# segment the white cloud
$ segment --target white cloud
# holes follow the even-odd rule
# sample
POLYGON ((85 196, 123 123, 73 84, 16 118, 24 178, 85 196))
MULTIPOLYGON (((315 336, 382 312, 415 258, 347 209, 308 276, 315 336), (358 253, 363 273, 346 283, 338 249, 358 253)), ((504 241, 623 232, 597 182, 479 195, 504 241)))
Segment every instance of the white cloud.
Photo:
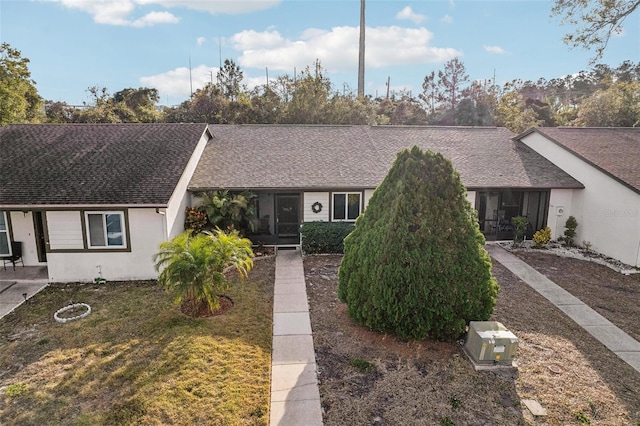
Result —
POLYGON ((406 7, 396 14, 396 19, 403 20, 409 20, 417 24, 419 24, 426 19, 425 15, 415 13, 410 6, 406 6, 406 7))
POLYGON ((201 36, 196 39, 196 44, 197 42, 198 46, 202 46, 206 41, 206 38, 201 36))
POLYGON ((449 24, 453 23, 453 17, 447 14, 441 18, 442 23, 443 22, 449 24))
POLYGON ((165 9, 172 8, 184 8, 201 11, 205 11, 211 14, 238 14, 264 10, 279 4, 281 0, 224 1, 198 0, 41 0, 59 3, 65 7, 85 11, 91 15, 96 23, 110 25, 135 27, 139 28, 159 24, 173 24, 179 22, 180 18, 165 10, 159 11, 152 11, 139 18, 132 17, 136 10, 143 6, 148 7, 156 7, 165 9))
POLYGON ((246 30, 231 36, 231 42, 236 50, 240 50, 276 47, 282 45, 285 41, 278 31, 269 30, 271 31, 258 32, 253 30, 246 30))
POLYGON ((483 48, 486 52, 493 54, 505 54, 506 52, 502 47, 498 46, 490 46, 484 45, 483 48))
POLYGON ((211 82, 211 71, 213 75, 214 82, 219 68, 209 67, 205 65, 200 65, 190 70, 186 67, 181 67, 156 75, 140 77, 140 82, 143 86, 156 88, 159 92, 162 102, 168 97, 181 102, 189 98, 190 94, 190 87, 193 86, 193 91, 203 88, 206 84, 211 82))
MULTIPOLYGON (((296 39, 285 39, 278 31, 272 30, 263 32, 245 31, 235 34, 231 39, 233 48, 242 52, 238 58, 238 64, 244 68, 265 68, 289 72, 296 68, 311 66, 318 58, 326 70, 330 72, 349 71, 357 67, 359 31, 357 27, 335 27, 328 31, 312 29, 304 32, 302 36, 296 39)), ((370 68, 439 62, 444 62, 462 54, 453 48, 441 48, 428 45, 434 35, 424 27, 415 29, 391 26, 387 27, 366 28, 366 66, 370 68)))
MULTIPOLYGON (((186 67, 181 67, 159 74, 148 76, 144 76, 140 78, 140 84, 145 87, 153 87, 159 91, 161 105, 167 103, 167 96, 169 99, 169 104, 174 105, 189 99, 191 85, 194 92, 205 87, 208 83, 215 82, 219 68, 217 67, 210 67, 202 64, 190 70, 186 67)), ((256 77, 250 77, 245 74, 242 84, 247 86, 249 90, 266 83, 266 73, 256 77)))

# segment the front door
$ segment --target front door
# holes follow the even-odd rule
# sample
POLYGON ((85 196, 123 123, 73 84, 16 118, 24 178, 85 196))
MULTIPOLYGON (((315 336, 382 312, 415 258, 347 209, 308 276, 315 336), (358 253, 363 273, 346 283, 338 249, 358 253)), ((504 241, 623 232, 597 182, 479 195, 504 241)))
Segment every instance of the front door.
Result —
POLYGON ((299 209, 300 198, 299 194, 276 194, 276 234, 280 237, 297 237, 299 234, 299 209))
POLYGON ((43 212, 39 211, 34 211, 33 214, 35 234, 37 253, 39 262, 43 263, 47 262, 46 251, 46 245, 44 229, 43 212))

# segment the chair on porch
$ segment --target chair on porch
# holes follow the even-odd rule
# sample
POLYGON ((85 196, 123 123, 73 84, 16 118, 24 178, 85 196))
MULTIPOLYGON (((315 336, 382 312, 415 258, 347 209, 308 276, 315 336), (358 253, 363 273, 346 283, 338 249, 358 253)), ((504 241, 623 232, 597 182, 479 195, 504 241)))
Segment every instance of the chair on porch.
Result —
POLYGON ((6 265, 10 262, 13 266, 13 270, 15 270, 16 263, 21 263, 24 268, 24 264, 22 258, 22 242, 11 241, 12 256, 2 257, 3 263, 3 268, 6 272, 6 265))

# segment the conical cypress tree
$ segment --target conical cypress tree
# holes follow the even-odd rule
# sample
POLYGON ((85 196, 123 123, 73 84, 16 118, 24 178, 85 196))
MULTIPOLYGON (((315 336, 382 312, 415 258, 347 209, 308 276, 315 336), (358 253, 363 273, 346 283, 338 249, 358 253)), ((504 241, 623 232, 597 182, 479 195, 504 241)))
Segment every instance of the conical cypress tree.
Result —
POLYGON ((487 320, 493 311, 499 287, 491 272, 491 260, 484 247, 484 237, 479 231, 474 210, 466 198, 466 190, 450 161, 441 155, 415 148, 399 153, 390 171, 371 198, 365 213, 358 218, 354 231, 345 239, 343 260, 339 272, 339 298, 347 303, 349 315, 356 321, 375 330, 396 334, 402 338, 419 340, 428 337, 439 339, 454 339, 463 334, 469 320, 487 320))

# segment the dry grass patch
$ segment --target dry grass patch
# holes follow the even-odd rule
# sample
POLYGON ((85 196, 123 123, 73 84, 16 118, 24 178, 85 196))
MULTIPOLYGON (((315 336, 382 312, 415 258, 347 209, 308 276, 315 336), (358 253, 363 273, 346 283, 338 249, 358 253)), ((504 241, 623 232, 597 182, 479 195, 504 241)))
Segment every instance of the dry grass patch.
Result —
POLYGON ((0 424, 42 425, 123 424, 202 424, 221 425, 234 424, 263 425, 268 423, 274 268, 274 258, 258 261, 245 285, 234 285, 227 293, 234 301, 234 307, 224 315, 201 319, 185 317, 156 282, 109 283, 105 285, 57 285, 49 287, 0 322, 0 424), (92 313, 84 319, 64 324, 56 323, 53 318, 54 311, 72 302, 83 302, 91 305, 92 313))

